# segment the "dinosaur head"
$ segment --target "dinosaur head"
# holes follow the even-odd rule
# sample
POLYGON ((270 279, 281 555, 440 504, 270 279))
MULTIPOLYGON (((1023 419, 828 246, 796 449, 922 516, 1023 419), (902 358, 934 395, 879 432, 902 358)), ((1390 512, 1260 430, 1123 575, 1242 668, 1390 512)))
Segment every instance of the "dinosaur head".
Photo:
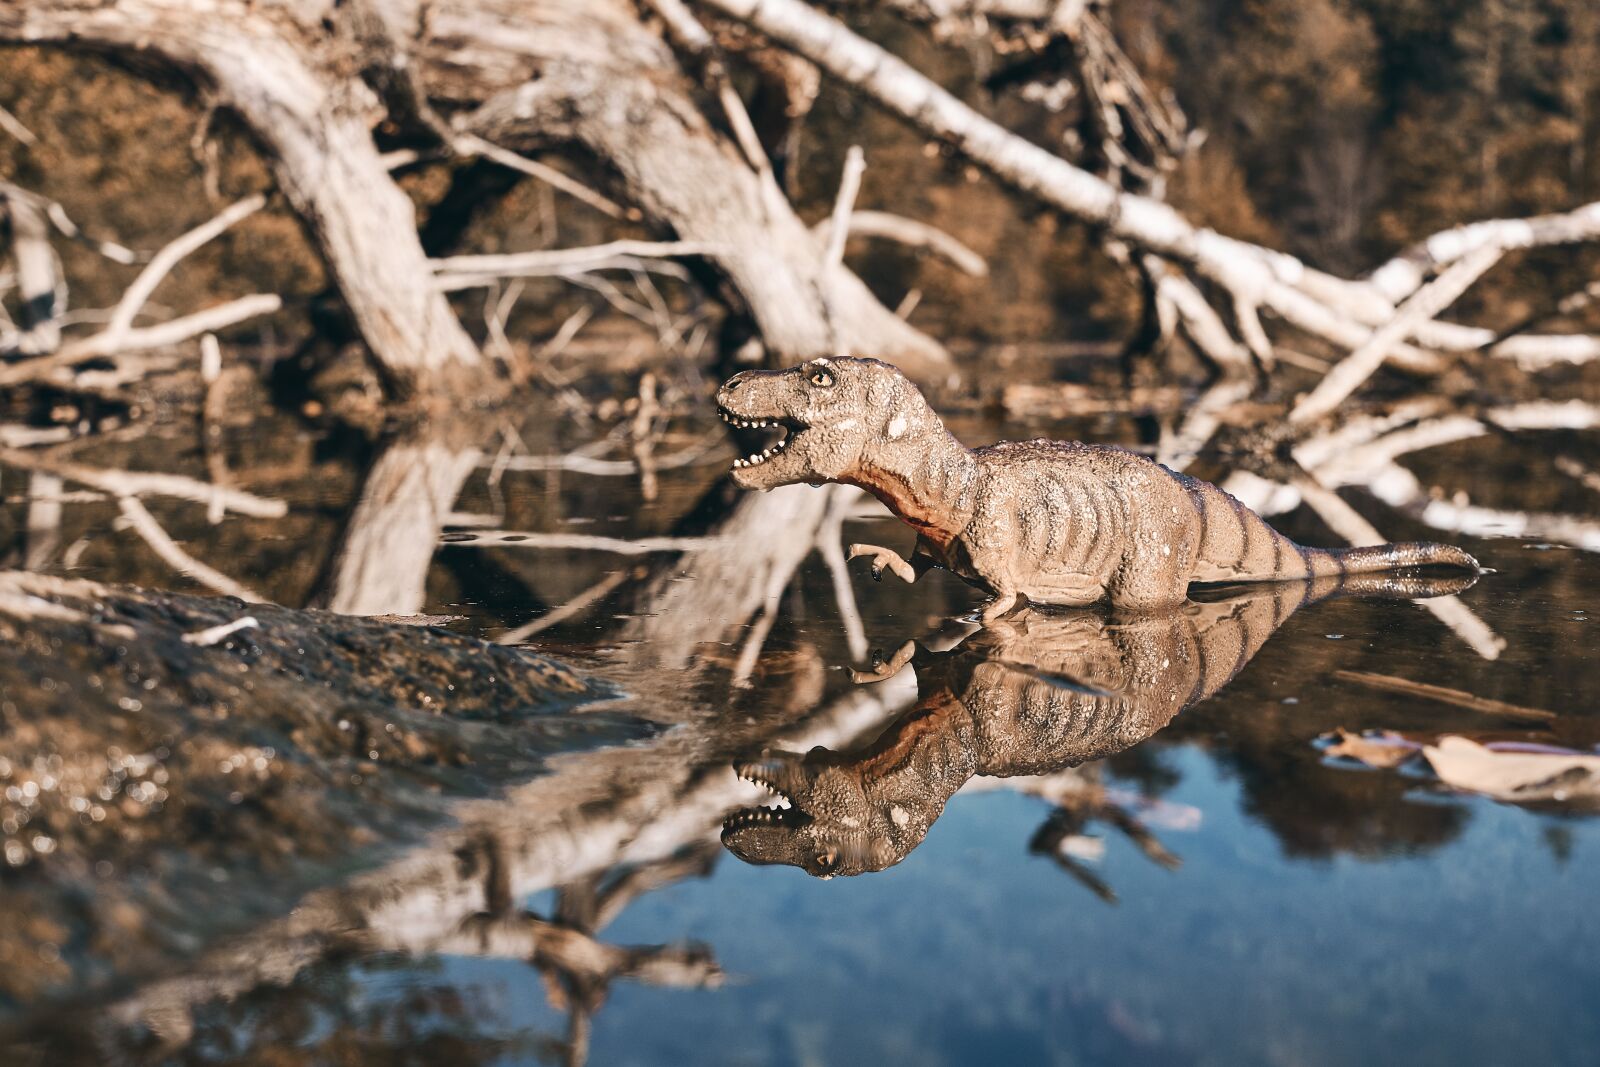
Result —
POLYGON ((761 451, 734 461, 732 478, 741 488, 766 490, 787 484, 844 480, 882 449, 912 442, 921 432, 943 427, 914 384, 893 366, 874 359, 820 358, 784 371, 744 371, 729 379, 717 393, 718 414, 732 425, 743 428, 776 428, 781 436, 761 451))
POLYGON ((828 750, 819 748, 804 757, 790 753, 774 753, 761 760, 737 765, 735 769, 742 779, 761 785, 778 798, 779 806, 747 808, 726 817, 721 835, 723 844, 742 860, 756 865, 789 864, 822 878, 879 871, 898 862, 918 843, 928 827, 924 820, 903 815, 898 823, 870 800, 859 772, 828 750))

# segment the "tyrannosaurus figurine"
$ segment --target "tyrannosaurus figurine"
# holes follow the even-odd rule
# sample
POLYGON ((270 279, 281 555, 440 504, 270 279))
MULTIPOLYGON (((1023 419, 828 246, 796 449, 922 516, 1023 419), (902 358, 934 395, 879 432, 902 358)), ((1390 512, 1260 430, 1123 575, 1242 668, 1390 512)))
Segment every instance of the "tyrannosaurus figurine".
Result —
POLYGON ((970 450, 949 433, 913 383, 891 365, 872 359, 820 358, 786 371, 745 371, 727 380, 716 396, 720 416, 737 427, 780 427, 786 434, 764 450, 733 462, 732 479, 743 488, 763 490, 794 483, 843 482, 871 491, 920 535, 910 561, 879 545, 852 545, 851 556, 871 556, 875 576, 887 569, 911 583, 931 566, 942 566, 994 595, 982 616, 990 621, 1010 611, 1020 596, 1045 605, 1084 606, 1106 600, 1121 608, 1154 609, 1182 604, 1191 583, 1296 580, 1428 566, 1479 570, 1476 560, 1458 547, 1422 542, 1341 549, 1309 548, 1289 540, 1223 490, 1122 448, 1052 441, 1005 442, 970 450))

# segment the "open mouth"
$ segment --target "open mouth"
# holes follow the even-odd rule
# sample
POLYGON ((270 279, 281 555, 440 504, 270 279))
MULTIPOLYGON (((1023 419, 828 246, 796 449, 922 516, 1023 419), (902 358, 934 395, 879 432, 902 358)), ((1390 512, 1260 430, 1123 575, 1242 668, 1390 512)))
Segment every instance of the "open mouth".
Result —
POLYGON ((763 773, 763 763, 739 764, 734 769, 740 779, 761 786, 772 796, 769 805, 741 809, 728 815, 724 820, 723 827, 725 831, 754 826, 780 826, 799 827, 812 821, 810 816, 794 806, 792 797, 763 773))
POLYGON ((736 428, 743 429, 776 430, 778 435, 775 440, 768 435, 770 443, 762 450, 734 460, 732 466, 737 469, 758 466, 770 460, 785 450, 800 432, 806 428, 804 424, 789 418, 777 417, 754 418, 742 416, 719 406, 718 413, 723 421, 736 428))

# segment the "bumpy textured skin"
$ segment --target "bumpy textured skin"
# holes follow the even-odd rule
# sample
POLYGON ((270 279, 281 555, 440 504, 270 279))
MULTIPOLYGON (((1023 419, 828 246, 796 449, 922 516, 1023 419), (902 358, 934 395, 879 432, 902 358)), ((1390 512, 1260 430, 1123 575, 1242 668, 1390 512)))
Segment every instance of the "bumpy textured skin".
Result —
POLYGON ((734 767, 739 774, 790 800, 787 809, 747 809, 727 817, 721 838, 728 849, 751 864, 792 864, 820 877, 879 871, 900 861, 920 843, 950 797, 975 775, 1005 777, 1046 773, 1117 754, 1163 729, 1179 712, 1213 694, 1238 673, 1276 629, 1302 605, 1338 591, 1406 598, 1457 592, 1474 581, 1467 575, 1453 583, 1388 577, 1315 580, 1291 585, 1247 587, 1229 600, 1105 618, 1099 611, 1019 612, 975 632, 953 651, 938 654, 904 648, 881 677, 911 661, 918 675, 919 702, 869 747, 846 753, 817 748, 805 755, 775 753, 734 767))
POLYGON ((1457 547, 1423 542, 1332 550, 1303 547, 1283 536, 1226 492, 1121 448, 1050 441, 1006 442, 971 450, 951 436, 915 386, 890 364, 864 359, 820 359, 786 371, 740 373, 723 385, 716 398, 725 420, 782 422, 792 430, 786 446, 764 462, 734 467, 733 479, 744 488, 761 489, 802 482, 845 482, 870 491, 920 535, 910 562, 880 546, 853 545, 851 554, 872 556, 875 575, 886 568, 911 582, 930 566, 942 566, 995 595, 983 614, 987 620, 1003 615, 1023 596, 1036 603, 1079 607, 1106 600, 1125 608, 1151 609, 1182 604, 1191 583, 1292 580, 1438 565, 1478 572, 1477 561, 1457 547))

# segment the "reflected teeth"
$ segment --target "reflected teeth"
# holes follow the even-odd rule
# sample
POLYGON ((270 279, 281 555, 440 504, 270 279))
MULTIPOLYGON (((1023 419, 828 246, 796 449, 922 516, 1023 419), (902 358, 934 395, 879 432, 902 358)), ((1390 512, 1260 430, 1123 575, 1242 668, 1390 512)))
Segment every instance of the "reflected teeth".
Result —
POLYGON ((774 811, 789 810, 792 805, 790 798, 769 783, 754 775, 738 774, 737 776, 744 781, 759 786, 772 795, 769 805, 761 808, 745 809, 751 811, 774 811))

